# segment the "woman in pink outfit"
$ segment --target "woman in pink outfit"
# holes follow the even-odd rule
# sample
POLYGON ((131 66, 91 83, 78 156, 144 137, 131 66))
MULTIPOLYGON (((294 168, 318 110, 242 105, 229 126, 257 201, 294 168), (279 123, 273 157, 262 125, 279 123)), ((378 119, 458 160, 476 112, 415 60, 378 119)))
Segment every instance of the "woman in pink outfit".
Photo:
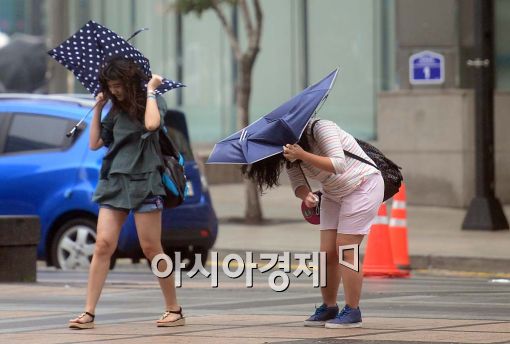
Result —
MULTIPOLYGON (((304 322, 304 326, 312 326, 332 328, 361 327, 362 321, 359 305, 363 276, 362 271, 355 271, 339 263, 338 247, 346 245, 360 245, 367 234, 383 200, 384 192, 384 183, 380 171, 373 166, 345 155, 344 150, 354 154, 368 161, 374 163, 361 148, 352 135, 343 130, 336 123, 326 120, 310 120, 298 144, 285 144, 283 153, 265 159, 243 168, 243 173, 258 184, 260 191, 279 185, 279 175, 285 164, 295 196, 302 200, 307 207, 315 207, 317 199, 309 188, 306 178, 312 179, 320 183, 322 195, 320 211, 320 250, 326 252, 327 286, 321 289, 323 304, 304 322), (342 280, 344 289, 345 305, 340 312, 337 303, 338 288, 342 280)), ((355 258, 352 250, 345 250, 342 259, 352 264, 355 258)))

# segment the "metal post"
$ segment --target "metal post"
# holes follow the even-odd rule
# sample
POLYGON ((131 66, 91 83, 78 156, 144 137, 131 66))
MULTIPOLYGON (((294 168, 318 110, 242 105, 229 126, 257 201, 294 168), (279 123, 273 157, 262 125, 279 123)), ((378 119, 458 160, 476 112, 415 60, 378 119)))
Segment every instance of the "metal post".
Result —
MULTIPOLYGON (((237 123, 237 109, 236 105, 238 101, 237 96, 237 91, 239 75, 239 64, 234 54, 233 49, 229 49, 231 50, 230 56, 232 68, 232 77, 231 81, 233 86, 232 89, 232 114, 229 131, 231 132, 239 129, 237 123)), ((237 40, 239 36, 239 17, 238 6, 232 6, 231 13, 232 29, 237 40)))
POLYGON ((474 25, 475 33, 475 48, 476 58, 467 61, 468 66, 473 68, 475 84, 475 163, 476 173, 475 180, 476 186, 474 198, 471 202, 461 228, 466 229, 493 230, 509 229, 509 227, 500 202, 495 196, 495 171, 494 148, 494 0, 475 0, 475 21, 474 25))
MULTIPOLYGON (((183 71, 184 67, 183 65, 184 61, 183 54, 184 54, 183 47, 183 26, 182 15, 180 11, 176 11, 175 18, 176 31, 175 50, 176 56, 177 68, 176 72, 177 72, 176 78, 179 82, 183 82, 183 71)), ((182 89, 178 87, 177 92, 177 106, 182 108, 183 104, 183 96, 182 89)))

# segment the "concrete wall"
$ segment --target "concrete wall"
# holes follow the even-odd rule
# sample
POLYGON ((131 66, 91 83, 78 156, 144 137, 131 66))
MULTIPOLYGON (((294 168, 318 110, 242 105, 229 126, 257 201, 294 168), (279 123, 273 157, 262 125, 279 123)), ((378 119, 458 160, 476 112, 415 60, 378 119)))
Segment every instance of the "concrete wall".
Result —
POLYGON ((510 137, 509 133, 510 129, 510 92, 506 91, 507 92, 497 92, 495 98, 495 160, 496 168, 495 172, 496 178, 496 194, 500 201, 507 204, 510 204, 510 137))
MULTIPOLYGON (((411 204, 442 206, 467 207, 474 195, 475 186, 474 125, 474 93, 467 88, 473 87, 473 72, 466 65, 466 60, 472 57, 474 41, 473 21, 474 17, 474 0, 396 0, 396 69, 399 91, 379 93, 377 121, 378 146, 404 168, 403 172, 408 188, 408 199, 411 204), (443 85, 423 86, 413 86, 409 84, 408 59, 414 53, 423 50, 432 50, 445 55, 445 81, 443 85)), ((507 132, 510 127, 510 92, 498 92, 495 96, 495 156, 496 194, 503 203, 510 203, 510 139, 507 132)))
POLYGON ((473 0, 396 0, 396 38, 397 42, 396 53, 396 66, 398 85, 398 89, 459 88, 468 88, 473 86, 472 73, 466 65, 467 59, 472 58, 474 40, 473 31, 474 5, 473 0), (410 55, 423 50, 431 50, 444 55, 445 61, 445 81, 442 85, 414 86, 409 83, 408 62, 410 55))
MULTIPOLYGON (((378 140, 374 143, 383 150, 386 154, 403 168, 403 174, 407 186, 408 200, 409 204, 441 206, 466 207, 474 195, 475 164, 474 147, 474 95, 472 91, 452 89, 450 90, 421 90, 386 92, 379 94, 378 111, 378 140)), ((495 98, 496 193, 503 203, 510 203, 510 139, 506 132, 510 125, 508 110, 510 106, 510 93, 498 93, 495 98)))

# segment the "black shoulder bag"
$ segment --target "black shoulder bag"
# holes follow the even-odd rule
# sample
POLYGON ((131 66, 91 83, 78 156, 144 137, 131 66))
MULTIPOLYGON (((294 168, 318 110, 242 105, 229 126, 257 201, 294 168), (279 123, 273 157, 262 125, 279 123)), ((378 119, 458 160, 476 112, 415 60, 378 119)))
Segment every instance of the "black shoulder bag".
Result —
MULTIPOLYGON (((401 168, 388 158, 378 149, 372 145, 362 140, 355 138, 355 139, 365 153, 374 161, 375 165, 369 161, 359 156, 348 151, 344 150, 345 155, 365 163, 374 167, 381 172, 385 187, 384 194, 384 201, 394 196, 399 191, 403 178, 401 171, 400 173, 401 168)), ((313 130, 315 125, 321 119, 317 119, 312 124, 311 131, 313 140, 314 138, 313 130)))
MULTIPOLYGON (((187 181, 184 169, 184 159, 167 133, 167 129, 164 127, 159 130, 159 141, 156 145, 156 149, 162 163, 162 167, 160 171, 162 178, 162 182, 165 188, 166 196, 164 204, 166 208, 173 208, 178 206, 183 203, 187 193, 187 181)), ((141 136, 145 138, 151 134, 151 131, 141 136)))

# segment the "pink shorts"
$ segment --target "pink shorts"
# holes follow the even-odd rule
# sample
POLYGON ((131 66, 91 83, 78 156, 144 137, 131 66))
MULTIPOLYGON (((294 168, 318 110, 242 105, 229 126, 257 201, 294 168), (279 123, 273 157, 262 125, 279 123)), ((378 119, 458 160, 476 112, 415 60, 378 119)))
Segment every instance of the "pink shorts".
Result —
POLYGON ((321 201, 320 214, 320 230, 331 230, 336 229, 337 233, 348 234, 368 234, 373 221, 383 200, 384 194, 384 182, 381 174, 373 174, 365 176, 361 184, 357 186, 355 190, 343 198, 334 200, 326 195, 328 194, 323 194, 321 201))

